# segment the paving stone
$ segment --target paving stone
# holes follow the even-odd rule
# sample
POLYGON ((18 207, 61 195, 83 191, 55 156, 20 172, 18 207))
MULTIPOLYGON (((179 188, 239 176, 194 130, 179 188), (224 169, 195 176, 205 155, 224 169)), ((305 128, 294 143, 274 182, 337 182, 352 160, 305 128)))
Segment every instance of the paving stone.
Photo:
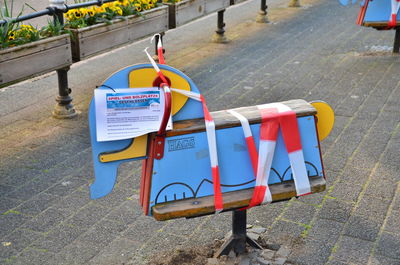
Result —
POLYGON ((351 214, 351 212, 354 206, 350 203, 348 203, 341 201, 337 199, 327 199, 324 204, 318 215, 319 218, 328 219, 339 222, 347 222, 351 214))
POLYGON ((252 224, 264 227, 267 227, 271 225, 274 221, 282 212, 286 204, 286 202, 281 202, 277 203, 266 205, 255 207, 252 208, 247 211, 247 222, 248 224, 252 224))
POLYGON ((294 201, 293 201, 285 211, 283 218, 292 221, 304 224, 309 224, 311 221, 313 217, 316 212, 316 207, 302 203, 294 201))
POLYGON ((85 187, 83 188, 81 187, 63 198, 51 206, 51 208, 57 209, 62 211, 71 213, 72 214, 76 212, 81 208, 89 204, 91 201, 89 197, 89 190, 85 187))
POLYGON ((331 253, 331 247, 327 245, 325 241, 319 240, 312 240, 307 238, 297 242, 293 247, 292 251, 287 260, 287 262, 301 265, 305 264, 309 265, 316 264, 325 264, 328 260, 331 253))
POLYGON ((88 184, 88 180, 85 178, 81 176, 69 176, 65 178, 64 178, 59 182, 47 190, 46 189, 46 193, 63 197, 68 195, 72 193, 78 189, 80 187, 88 184))
POLYGON ((342 174, 341 181, 349 183, 351 185, 364 185, 368 178, 371 172, 371 170, 359 168, 352 164, 349 164, 349 165, 345 167, 342 174))
POLYGON ((344 224, 340 222, 335 221, 326 219, 316 219, 308 233, 308 237, 312 239, 319 240, 326 240, 327 243, 331 241, 334 245, 335 244, 339 237, 344 226, 344 224))
POLYGON ((366 240, 373 241, 377 238, 382 222, 378 222, 374 220, 369 219, 368 216, 353 215, 350 218, 344 231, 344 234, 350 236, 360 239, 366 240))
POLYGON ((351 262, 357 264, 367 264, 369 256, 373 247, 373 242, 367 241, 360 239, 351 237, 343 236, 340 241, 338 247, 333 255, 333 257, 346 262, 351 262))
POLYGON ((363 186, 343 181, 341 181, 337 183, 336 182, 332 191, 329 195, 330 196, 343 201, 346 201, 355 203, 358 199, 359 195, 363 188, 363 186))
POLYGON ((136 221, 136 222, 131 225, 123 234, 123 236, 132 240, 136 240, 146 238, 152 237, 156 232, 161 230, 168 224, 164 222, 158 222, 152 218, 150 217, 144 216, 140 216, 136 221))
POLYGON ((393 196, 394 196, 396 187, 392 181, 390 181, 378 178, 372 178, 368 185, 366 191, 364 192, 370 196, 376 197, 380 199, 387 200, 392 200, 393 196))
POLYGON ((32 219, 24 224, 24 228, 39 232, 45 232, 49 231, 55 226, 63 221, 68 217, 68 213, 55 209, 50 208, 45 211, 44 211, 37 216, 32 219))
POLYGON ((378 243, 377 248, 375 252, 378 255, 380 255, 391 258, 396 259, 400 256, 400 236, 398 235, 384 232, 380 237, 378 243))
POLYGON ((38 214, 48 208, 59 200, 59 197, 52 195, 44 193, 41 193, 17 207, 15 210, 24 214, 34 215, 38 214))
POLYGON ((326 195, 326 191, 325 191, 321 193, 316 193, 305 196, 302 196, 296 199, 297 201, 302 202, 308 204, 315 205, 313 206, 319 205, 321 204, 323 200, 325 195, 326 195))
POLYGON ((90 243, 98 245, 100 248, 104 247, 110 243, 116 237, 120 236, 121 232, 127 228, 126 224, 121 223, 113 221, 106 220, 96 224, 91 228, 79 237, 77 240, 84 243, 86 242, 90 244, 90 243))
POLYGON ((44 264, 42 265, 59 264, 54 262, 56 256, 55 254, 44 249, 39 249, 27 248, 19 255, 10 259, 10 263, 13 264, 19 265, 34 264, 44 264))
POLYGON ((90 227, 106 216, 110 211, 110 209, 108 208, 102 207, 95 204, 90 204, 85 207, 81 208, 76 214, 69 219, 66 220, 65 223, 78 226, 85 227, 90 227))
POLYGON ((388 216, 384 227, 384 231, 391 233, 400 233, 399 226, 400 228, 400 211, 398 210, 392 210, 388 216))
POLYGON ((28 246, 34 241, 38 239, 42 236, 41 233, 36 232, 23 229, 17 229, 12 232, 12 233, 1 239, 2 242, 7 242, 11 244, 8 246, 0 245, 1 250, 2 249, 11 248, 19 252, 21 251, 28 246))
POLYGON ((74 241, 74 242, 68 245, 59 252, 58 252, 53 261, 53 264, 85 264, 97 254, 100 252, 101 248, 94 242, 89 243, 85 242, 74 241))
POLYGON ((2 213, 7 212, 7 211, 12 209, 21 204, 21 201, 16 199, 9 198, 4 196, 1 196, 0 199, 0 213, 2 213))
POLYGON ((84 227, 65 224, 61 224, 55 227, 45 235, 34 242, 30 245, 34 248, 42 249, 46 249, 55 253, 60 251, 68 245, 85 232, 88 229, 84 227))
POLYGON ((120 205, 119 207, 115 207, 105 218, 108 220, 112 220, 123 223, 128 225, 131 224, 137 220, 137 218, 143 214, 142 209, 135 200, 128 200, 120 205))
POLYGON ((7 235, 11 233, 20 226, 31 219, 31 217, 19 213, 13 212, 8 212, 10 213, 0 215, 0 238, 2 238, 7 235))
POLYGON ((266 232, 265 237, 267 240, 275 242, 282 245, 288 245, 295 239, 300 237, 301 233, 305 230, 305 227, 291 222, 287 222, 282 220, 280 220, 275 223, 272 226, 270 230, 266 232))
POLYGON ((8 197, 20 200, 24 200, 25 201, 31 198, 37 194, 45 190, 53 184, 41 179, 36 179, 29 182, 18 188, 17 188, 9 193, 8 192, 8 197))
POLYGON ((366 195, 364 195, 361 199, 356 208, 354 212, 354 213, 359 215, 368 216, 369 219, 379 222, 383 222, 387 214, 388 209, 391 202, 392 201, 383 200, 373 197, 366 195))
POLYGON ((376 256, 371 257, 373 256, 370 257, 370 264, 373 265, 400 265, 400 259, 394 259, 382 256, 377 255, 379 256, 374 255, 376 256))
POLYGON ((143 243, 133 240, 131 240, 123 237, 119 237, 115 239, 106 247, 98 254, 93 257, 88 263, 92 265, 99 265, 120 264, 127 264, 138 252, 139 248, 143 243))

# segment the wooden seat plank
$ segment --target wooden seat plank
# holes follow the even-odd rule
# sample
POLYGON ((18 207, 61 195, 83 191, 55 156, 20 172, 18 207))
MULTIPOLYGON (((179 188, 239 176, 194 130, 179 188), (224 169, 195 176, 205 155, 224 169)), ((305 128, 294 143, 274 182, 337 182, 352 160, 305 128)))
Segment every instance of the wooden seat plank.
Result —
MULTIPOLYGON (((172 202, 158 204, 151 208, 154 219, 161 221, 183 217, 190 218, 205 215, 212 214, 215 212, 214 203, 214 196, 205 196, 207 197, 185 199, 172 202)), ((224 210, 232 210, 248 206, 253 195, 254 188, 251 188, 242 190, 224 193, 223 194, 224 210)), ((272 195, 273 202, 287 200, 296 196, 294 180, 270 185, 270 188, 272 195)), ((324 191, 326 187, 326 182, 324 178, 319 176, 309 177, 312 193, 316 193, 324 191)))

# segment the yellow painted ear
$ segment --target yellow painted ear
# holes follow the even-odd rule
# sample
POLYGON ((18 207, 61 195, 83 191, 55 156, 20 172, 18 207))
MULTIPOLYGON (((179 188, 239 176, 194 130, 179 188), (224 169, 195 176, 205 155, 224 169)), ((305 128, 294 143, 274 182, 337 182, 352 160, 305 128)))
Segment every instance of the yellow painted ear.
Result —
POLYGON ((335 118, 333 109, 326 103, 322 101, 314 101, 316 102, 311 102, 311 104, 317 111, 317 127, 319 138, 320 141, 324 140, 330 133, 333 127, 335 118))
MULTIPOLYGON (((153 82, 158 76, 156 72, 153 68, 144 68, 140 69, 135 69, 129 73, 129 88, 148 87, 153 87, 153 82)), ((171 71, 167 70, 160 70, 171 82, 171 87, 174 88, 190 91, 191 90, 190 85, 187 80, 175 73, 171 71)), ((172 93, 172 115, 175 115, 184 105, 188 99, 186 96, 173 92, 172 93)))

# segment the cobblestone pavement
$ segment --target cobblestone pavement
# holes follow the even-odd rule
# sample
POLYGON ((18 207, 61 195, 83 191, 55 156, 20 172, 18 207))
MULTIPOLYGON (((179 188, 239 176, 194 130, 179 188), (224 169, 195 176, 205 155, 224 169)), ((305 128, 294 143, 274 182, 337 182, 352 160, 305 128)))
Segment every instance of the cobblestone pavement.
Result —
MULTIPOLYGON (((270 24, 258 24, 253 21, 260 2, 255 1, 227 10, 227 36, 232 40, 228 45, 213 44, 208 41, 216 23, 215 15, 167 33, 165 40, 169 64, 187 73, 202 91, 211 110, 301 98, 308 100, 323 100, 331 104, 336 112, 336 122, 333 132, 322 144, 328 187, 326 192, 287 202, 252 208, 248 214, 248 224, 268 228, 261 236, 268 242, 282 245, 288 251, 287 264, 400 264, 400 103, 400 57, 390 54, 394 32, 385 32, 359 27, 354 24, 358 7, 344 8, 333 0, 303 0, 303 9, 287 8, 283 1, 272 1, 269 11, 270 24)), ((142 215, 138 202, 140 169, 139 161, 121 165, 117 185, 111 195, 94 201, 89 200, 88 187, 92 177, 91 152, 86 119, 87 107, 94 88, 111 73, 127 65, 146 61, 142 49, 149 44, 147 40, 75 65, 70 69, 70 85, 73 90, 74 104, 83 113, 73 120, 55 120, 50 117, 56 91, 56 76, 52 74, 0 90, 0 264, 145 264, 152 258, 179 247, 184 249, 204 246, 222 238, 230 230, 231 214, 227 213, 188 220, 182 219, 164 222, 158 222, 142 215)))

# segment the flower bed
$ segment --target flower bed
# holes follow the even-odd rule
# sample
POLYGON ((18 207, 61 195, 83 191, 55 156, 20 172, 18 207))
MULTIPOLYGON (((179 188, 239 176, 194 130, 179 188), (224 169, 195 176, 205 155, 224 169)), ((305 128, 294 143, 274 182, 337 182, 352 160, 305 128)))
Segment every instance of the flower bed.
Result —
POLYGON ((112 21, 112 23, 103 23, 78 29, 71 29, 73 35, 72 38, 72 56, 74 61, 78 61, 83 59, 100 53, 134 41, 149 35, 166 31, 168 28, 168 12, 167 7, 163 6, 144 11, 139 15, 133 15, 129 16, 124 19, 117 19, 112 21))

